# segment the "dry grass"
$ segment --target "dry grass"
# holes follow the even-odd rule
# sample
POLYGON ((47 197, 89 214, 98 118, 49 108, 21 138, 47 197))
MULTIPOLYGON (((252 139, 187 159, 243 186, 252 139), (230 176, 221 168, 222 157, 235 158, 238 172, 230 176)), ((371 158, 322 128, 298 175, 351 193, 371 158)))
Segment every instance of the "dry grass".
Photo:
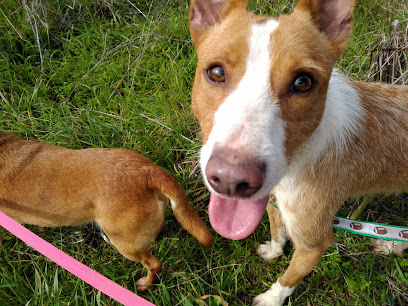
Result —
POLYGON ((392 84, 408 84, 408 60, 407 56, 408 52, 408 24, 404 30, 398 29, 402 26, 399 21, 395 19, 392 29, 388 35, 384 33, 379 41, 370 53, 370 69, 367 78, 373 81, 380 81, 392 84))
POLYGON ((345 70, 352 77, 368 81, 380 81, 392 84, 408 84, 408 62, 407 58, 408 46, 408 5, 405 1, 389 0, 360 0, 357 5, 355 16, 355 24, 352 38, 346 50, 346 54, 340 62, 345 70))

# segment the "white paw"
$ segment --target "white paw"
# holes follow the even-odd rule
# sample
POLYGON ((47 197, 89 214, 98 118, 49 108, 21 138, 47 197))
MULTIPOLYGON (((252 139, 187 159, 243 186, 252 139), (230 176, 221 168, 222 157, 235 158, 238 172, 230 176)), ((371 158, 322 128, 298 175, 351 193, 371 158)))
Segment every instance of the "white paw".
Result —
POLYGON ((152 288, 152 284, 151 280, 148 279, 148 277, 143 277, 138 280, 137 279, 136 286, 138 291, 142 292, 150 290, 152 288))
POLYGON ((265 243, 258 246, 256 251, 259 256, 263 259, 266 260, 270 260, 278 257, 283 254, 283 248, 284 244, 278 243, 272 240, 273 241, 266 241, 265 243))
POLYGON ((371 241, 374 245, 374 251, 379 253, 383 253, 387 255, 391 254, 389 253, 394 253, 396 256, 403 257, 403 251, 408 248, 408 243, 398 241, 394 241, 379 239, 371 239, 371 241))
POLYGON ((283 305, 285 299, 293 293, 295 287, 291 288, 285 286, 281 286, 278 280, 277 282, 272 285, 271 289, 260 295, 256 296, 253 302, 253 305, 260 306, 278 306, 283 305))

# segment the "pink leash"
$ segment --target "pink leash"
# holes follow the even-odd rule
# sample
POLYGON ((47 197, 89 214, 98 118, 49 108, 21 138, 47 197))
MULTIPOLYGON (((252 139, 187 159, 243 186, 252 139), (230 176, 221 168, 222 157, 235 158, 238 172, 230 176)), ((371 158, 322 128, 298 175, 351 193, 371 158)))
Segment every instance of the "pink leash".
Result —
POLYGON ((30 246, 62 267, 102 292, 124 305, 135 306, 133 305, 150 306, 155 305, 140 297, 86 266, 68 255, 33 233, 20 224, 9 217, 0 211, 0 225, 30 246))

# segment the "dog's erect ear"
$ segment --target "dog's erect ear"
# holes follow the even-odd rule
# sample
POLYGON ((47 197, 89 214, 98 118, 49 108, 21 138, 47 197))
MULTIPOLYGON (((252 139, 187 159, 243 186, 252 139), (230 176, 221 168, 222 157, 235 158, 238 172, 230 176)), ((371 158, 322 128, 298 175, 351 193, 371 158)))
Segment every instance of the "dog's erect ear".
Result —
POLYGON ((298 4, 295 7, 295 11, 301 11, 309 13, 313 21, 322 33, 323 32, 328 37, 333 55, 335 59, 339 59, 347 44, 352 32, 353 19, 352 15, 355 5, 355 0, 300 0, 298 4))
POLYGON ((197 47, 199 43, 201 37, 209 30, 213 27, 221 23, 233 10, 238 9, 243 9, 247 10, 247 5, 246 0, 191 0, 191 3, 189 17, 190 30, 194 45, 197 47))

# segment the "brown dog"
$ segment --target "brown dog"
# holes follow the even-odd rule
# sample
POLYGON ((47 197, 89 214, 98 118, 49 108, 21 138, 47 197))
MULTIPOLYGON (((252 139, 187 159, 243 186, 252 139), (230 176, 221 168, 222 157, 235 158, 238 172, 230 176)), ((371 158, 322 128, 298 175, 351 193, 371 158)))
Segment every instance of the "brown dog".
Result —
POLYGON ((94 148, 79 150, 73 150, 31 141, 26 141, 11 133, 0 131, 0 210, 18 222, 50 227, 75 225, 95 220, 109 238, 110 242, 128 259, 141 262, 147 270, 147 276, 138 280, 137 287, 140 291, 149 290, 162 263, 149 252, 149 247, 163 227, 165 209, 170 199, 175 216, 182 226, 203 245, 211 246, 212 236, 202 220, 198 217, 189 204, 182 188, 169 173, 156 166, 147 158, 137 153, 122 149, 102 149, 94 148))

